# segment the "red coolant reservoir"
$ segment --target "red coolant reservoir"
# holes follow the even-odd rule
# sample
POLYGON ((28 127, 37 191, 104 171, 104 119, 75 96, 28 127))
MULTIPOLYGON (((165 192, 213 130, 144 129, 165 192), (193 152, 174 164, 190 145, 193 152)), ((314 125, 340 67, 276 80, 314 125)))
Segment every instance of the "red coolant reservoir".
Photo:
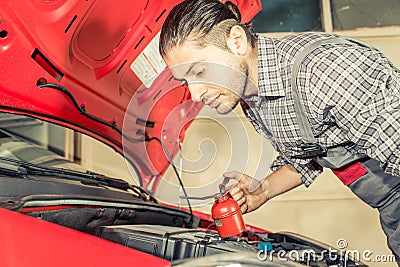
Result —
POLYGON ((241 213, 240 208, 236 201, 234 200, 229 192, 221 196, 216 198, 211 210, 212 216, 216 225, 217 230, 221 238, 229 237, 239 235, 245 230, 245 226, 243 218, 241 213))

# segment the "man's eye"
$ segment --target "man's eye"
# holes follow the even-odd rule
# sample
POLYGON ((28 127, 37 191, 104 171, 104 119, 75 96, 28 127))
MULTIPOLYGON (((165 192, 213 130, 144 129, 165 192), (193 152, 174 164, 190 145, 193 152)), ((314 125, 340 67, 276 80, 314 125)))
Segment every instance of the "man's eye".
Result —
POLYGON ((201 69, 203 70, 198 71, 196 74, 197 77, 203 77, 205 72, 205 69, 201 69))

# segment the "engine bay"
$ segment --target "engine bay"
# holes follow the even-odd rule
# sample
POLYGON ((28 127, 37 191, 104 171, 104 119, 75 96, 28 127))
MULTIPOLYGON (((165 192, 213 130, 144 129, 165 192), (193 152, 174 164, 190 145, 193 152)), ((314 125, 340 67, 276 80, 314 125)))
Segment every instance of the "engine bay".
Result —
POLYGON ((120 226, 109 226, 103 227, 100 236, 101 238, 121 244, 125 246, 143 251, 170 261, 187 258, 194 258, 213 255, 226 252, 234 252, 247 251, 257 253, 257 247, 244 240, 232 239, 223 239, 219 238, 218 234, 213 231, 202 230, 198 229, 184 229, 170 226, 150 225, 124 225, 120 226))
POLYGON ((330 251, 328 256, 328 248, 304 237, 295 234, 282 232, 283 233, 255 232, 248 229, 239 236, 226 238, 221 238, 215 229, 213 223, 196 218, 192 226, 188 228, 186 211, 167 209, 161 206, 157 209, 151 206, 123 206, 119 207, 79 206, 38 207, 22 208, 20 212, 26 215, 74 229, 166 260, 171 262, 173 266, 185 266, 190 263, 190 266, 226 266, 219 263, 210 263, 216 258, 228 263, 238 257, 244 262, 239 266, 367 266, 348 258, 339 251, 330 251), (197 263, 192 263, 193 259, 198 259, 197 263))

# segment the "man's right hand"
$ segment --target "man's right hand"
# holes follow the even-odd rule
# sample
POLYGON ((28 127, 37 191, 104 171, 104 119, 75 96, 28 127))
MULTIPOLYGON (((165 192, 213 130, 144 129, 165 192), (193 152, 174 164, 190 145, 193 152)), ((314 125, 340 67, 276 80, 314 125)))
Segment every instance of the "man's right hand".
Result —
POLYGON ((259 181, 245 174, 237 172, 230 172, 224 173, 224 177, 237 180, 239 182, 230 189, 231 195, 238 203, 243 214, 257 209, 270 199, 296 187, 302 183, 298 172, 291 166, 284 166, 267 176, 263 181, 259 181))
MULTIPOLYGON (((234 199, 239 205, 243 214, 255 210, 265 203, 269 198, 268 194, 269 190, 263 186, 264 183, 259 181, 245 174, 237 172, 228 172, 224 173, 224 177, 237 180, 239 182, 230 189, 230 193, 234 199)), ((267 180, 265 183, 267 186, 267 180)))

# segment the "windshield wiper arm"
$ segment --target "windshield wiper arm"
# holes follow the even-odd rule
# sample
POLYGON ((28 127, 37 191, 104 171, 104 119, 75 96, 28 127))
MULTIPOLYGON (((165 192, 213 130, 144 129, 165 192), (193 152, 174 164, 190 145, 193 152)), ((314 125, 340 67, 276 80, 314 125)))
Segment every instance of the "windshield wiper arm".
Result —
POLYGON ((3 175, 19 177, 23 176, 22 175, 18 170, 14 170, 9 168, 0 167, 0 174, 3 175))
POLYGON ((86 173, 77 171, 60 168, 43 167, 38 165, 34 165, 29 163, 21 162, 22 163, 18 166, 18 170, 21 174, 26 175, 49 176, 55 176, 66 179, 74 180, 89 184, 96 185, 103 185, 113 187, 124 190, 131 189, 128 183, 122 180, 114 178, 109 178, 105 176, 89 173, 91 172, 86 173))
POLYGON ((3 168, 9 171, 15 176, 17 173, 24 176, 28 175, 47 176, 54 176, 62 178, 62 179, 78 181, 84 184, 90 185, 105 186, 111 187, 127 191, 129 189, 136 193, 138 196, 144 200, 149 200, 153 202, 157 203, 156 199, 151 193, 144 189, 138 186, 132 185, 125 181, 121 179, 108 177, 101 174, 94 173, 89 171, 83 172, 72 170, 62 169, 64 168, 44 167, 36 164, 30 163, 23 161, 8 158, 0 157, 0 161, 6 162, 17 167, 17 170, 7 169, 3 168))

